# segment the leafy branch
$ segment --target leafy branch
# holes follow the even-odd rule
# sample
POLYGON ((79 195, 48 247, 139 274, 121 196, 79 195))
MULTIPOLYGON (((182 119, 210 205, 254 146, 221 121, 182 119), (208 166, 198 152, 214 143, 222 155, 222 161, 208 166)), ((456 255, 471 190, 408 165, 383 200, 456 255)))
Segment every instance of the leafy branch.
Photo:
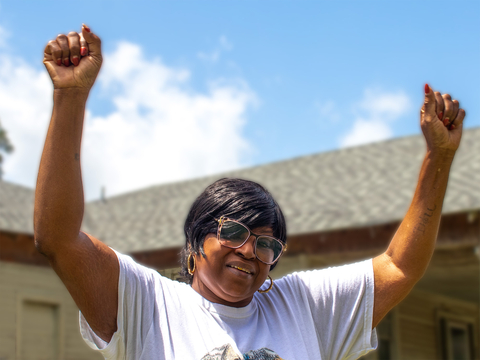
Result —
POLYGON ((13 146, 8 138, 6 130, 2 127, 1 122, 0 125, 0 179, 2 178, 3 174, 2 166, 3 160, 3 153, 5 154, 10 153, 14 150, 13 146))

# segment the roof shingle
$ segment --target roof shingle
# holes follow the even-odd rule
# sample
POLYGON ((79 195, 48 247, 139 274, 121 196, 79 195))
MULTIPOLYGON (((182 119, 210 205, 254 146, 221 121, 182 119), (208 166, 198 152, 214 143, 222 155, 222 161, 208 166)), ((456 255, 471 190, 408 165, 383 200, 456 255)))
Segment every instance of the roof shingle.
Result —
MULTIPOLYGON (((269 190, 284 210, 289 235, 372 225, 401 220, 409 206, 416 184, 421 162, 425 152, 423 136, 412 136, 372 144, 342 149, 244 169, 208 177, 156 186, 86 204, 83 228, 119 251, 132 252, 181 246, 184 242, 183 224, 189 209, 194 200, 209 184, 222 177, 238 177, 259 182, 269 190)), ((443 211, 449 213, 480 209, 480 128, 466 130, 453 165, 443 211)), ((16 232, 33 233, 33 191, 23 187, 0 181, 0 229, 16 232)))

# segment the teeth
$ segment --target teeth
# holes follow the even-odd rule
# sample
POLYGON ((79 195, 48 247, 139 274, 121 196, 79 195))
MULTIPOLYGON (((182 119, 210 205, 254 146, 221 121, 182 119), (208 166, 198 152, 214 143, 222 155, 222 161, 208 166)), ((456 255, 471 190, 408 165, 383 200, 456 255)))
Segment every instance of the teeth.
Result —
POLYGON ((230 266, 232 267, 247 273, 250 274, 251 274, 251 272, 247 270, 237 266, 230 266))

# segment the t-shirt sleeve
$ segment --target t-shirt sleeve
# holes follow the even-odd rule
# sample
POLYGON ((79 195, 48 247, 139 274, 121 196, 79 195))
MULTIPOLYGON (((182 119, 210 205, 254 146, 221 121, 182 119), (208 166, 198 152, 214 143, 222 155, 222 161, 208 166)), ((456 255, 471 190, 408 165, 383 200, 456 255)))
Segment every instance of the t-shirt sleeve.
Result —
POLYGON ((317 333, 318 338, 323 354, 322 358, 331 359, 355 359, 376 348, 377 344, 376 332, 372 330, 374 291, 374 281, 372 260, 367 260, 358 263, 332 268, 294 273, 282 279, 285 285, 297 295, 303 297, 311 313, 317 333))
POLYGON ((155 293, 162 295, 162 276, 153 270, 136 263, 131 257, 115 252, 118 258, 120 268, 118 292, 117 329, 109 343, 107 343, 97 336, 91 328, 80 312, 80 330, 83 338, 90 347, 101 352, 105 359, 126 359, 126 354, 140 354, 143 347, 142 341, 146 338, 149 331, 152 325, 154 316, 159 311, 158 307, 161 302, 156 302, 155 293))

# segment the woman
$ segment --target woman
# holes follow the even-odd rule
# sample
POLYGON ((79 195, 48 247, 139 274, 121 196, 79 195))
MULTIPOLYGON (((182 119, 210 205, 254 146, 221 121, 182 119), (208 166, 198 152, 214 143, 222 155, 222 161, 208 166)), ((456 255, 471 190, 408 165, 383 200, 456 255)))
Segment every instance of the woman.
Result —
POLYGON ((427 151, 411 206, 386 251, 372 260, 332 269, 295 273, 274 282, 267 276, 286 249, 286 226, 281 210, 268 192, 258 184, 240 179, 222 179, 209 186, 193 204, 185 224, 186 244, 182 258, 183 270, 189 284, 174 282, 116 252, 92 236, 80 231, 84 205, 79 153, 86 100, 102 63, 100 40, 85 24, 80 33, 72 32, 49 42, 45 49, 44 63, 54 83, 54 108, 39 171, 35 203, 35 239, 38 250, 43 253, 66 286, 81 311, 81 332, 86 341, 108 359, 350 359, 361 356, 376 346, 375 326, 396 304, 404 298, 424 273, 433 252, 451 163, 460 142, 465 112, 448 94, 434 93, 427 84, 420 119, 427 146, 427 151))

